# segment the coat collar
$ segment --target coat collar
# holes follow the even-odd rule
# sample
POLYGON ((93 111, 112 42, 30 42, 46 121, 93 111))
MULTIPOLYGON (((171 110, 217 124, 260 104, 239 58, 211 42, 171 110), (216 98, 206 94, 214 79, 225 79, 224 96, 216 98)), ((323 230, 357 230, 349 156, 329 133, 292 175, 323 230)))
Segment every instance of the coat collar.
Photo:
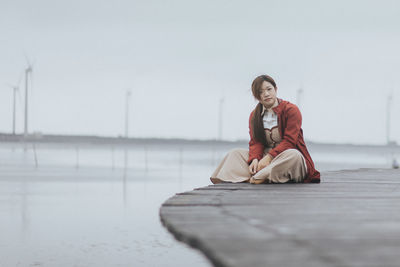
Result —
POLYGON ((274 107, 273 110, 276 114, 280 114, 286 105, 287 101, 281 100, 283 99, 278 98, 278 106, 274 107))

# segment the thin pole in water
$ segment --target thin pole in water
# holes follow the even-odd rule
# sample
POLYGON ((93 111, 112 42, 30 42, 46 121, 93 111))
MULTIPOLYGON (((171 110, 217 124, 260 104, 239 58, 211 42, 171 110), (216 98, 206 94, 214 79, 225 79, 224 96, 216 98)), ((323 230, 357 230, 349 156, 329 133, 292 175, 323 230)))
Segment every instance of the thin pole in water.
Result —
POLYGON ((32 144, 33 148, 34 156, 36 170, 38 167, 38 159, 37 158, 36 147, 34 143, 32 144))
POLYGON ((115 168, 115 163, 114 152, 114 148, 113 145, 111 149, 112 157, 112 170, 116 169, 115 168))
POLYGON ((126 207, 127 203, 127 179, 128 161, 128 151, 125 147, 124 152, 124 160, 123 177, 122 185, 123 187, 123 199, 124 207, 126 207))
POLYGON ((76 169, 79 169, 79 147, 76 147, 76 169))
POLYGON ((147 146, 144 147, 145 159, 145 171, 147 174, 148 170, 148 151, 147 146))

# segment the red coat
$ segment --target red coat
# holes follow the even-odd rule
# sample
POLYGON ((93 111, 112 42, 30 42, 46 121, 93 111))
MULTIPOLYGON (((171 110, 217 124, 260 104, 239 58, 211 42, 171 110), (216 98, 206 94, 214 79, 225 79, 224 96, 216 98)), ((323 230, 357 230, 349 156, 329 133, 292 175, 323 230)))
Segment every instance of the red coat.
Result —
MULTIPOLYGON (((307 175, 303 183, 320 183, 320 173, 315 169, 313 161, 306 147, 303 137, 303 132, 301 128, 302 119, 300 111, 296 105, 284 100, 278 99, 279 103, 277 107, 273 108, 273 111, 277 114, 278 120, 278 127, 282 140, 276 147, 271 149, 268 153, 274 158, 279 154, 287 149, 294 148, 301 152, 305 159, 307 167, 307 175)), ((262 160, 264 149, 263 144, 253 139, 253 135, 251 121, 254 110, 250 115, 249 122, 250 135, 249 150, 249 157, 248 164, 254 159, 262 160)))

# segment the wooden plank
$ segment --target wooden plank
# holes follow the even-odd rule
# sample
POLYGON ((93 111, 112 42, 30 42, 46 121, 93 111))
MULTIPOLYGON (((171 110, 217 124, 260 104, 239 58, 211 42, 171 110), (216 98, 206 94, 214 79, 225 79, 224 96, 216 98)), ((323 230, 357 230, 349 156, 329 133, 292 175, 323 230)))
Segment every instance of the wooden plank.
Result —
POLYGON ((400 266, 400 260, 397 254, 400 250, 400 170, 362 169, 359 170, 328 172, 322 174, 322 184, 268 184, 254 185, 245 183, 212 185, 175 195, 166 201, 160 209, 160 218, 164 225, 178 239, 202 251, 215 266, 371 266, 400 266))

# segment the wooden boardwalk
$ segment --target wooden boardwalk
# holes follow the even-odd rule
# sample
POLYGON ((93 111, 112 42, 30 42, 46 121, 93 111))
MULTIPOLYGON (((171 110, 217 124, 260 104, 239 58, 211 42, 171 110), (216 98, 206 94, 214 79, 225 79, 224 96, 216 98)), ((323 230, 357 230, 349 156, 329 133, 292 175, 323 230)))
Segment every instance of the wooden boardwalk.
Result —
POLYGON ((160 209, 160 218, 166 228, 178 239, 202 251, 215 266, 241 266, 245 267, 266 266, 281 266, 285 267, 296 266, 358 266, 362 267, 373 266, 400 266, 400 170, 360 169, 361 170, 329 172, 323 173, 321 184, 224 184, 212 185, 176 195, 167 200, 160 209))

